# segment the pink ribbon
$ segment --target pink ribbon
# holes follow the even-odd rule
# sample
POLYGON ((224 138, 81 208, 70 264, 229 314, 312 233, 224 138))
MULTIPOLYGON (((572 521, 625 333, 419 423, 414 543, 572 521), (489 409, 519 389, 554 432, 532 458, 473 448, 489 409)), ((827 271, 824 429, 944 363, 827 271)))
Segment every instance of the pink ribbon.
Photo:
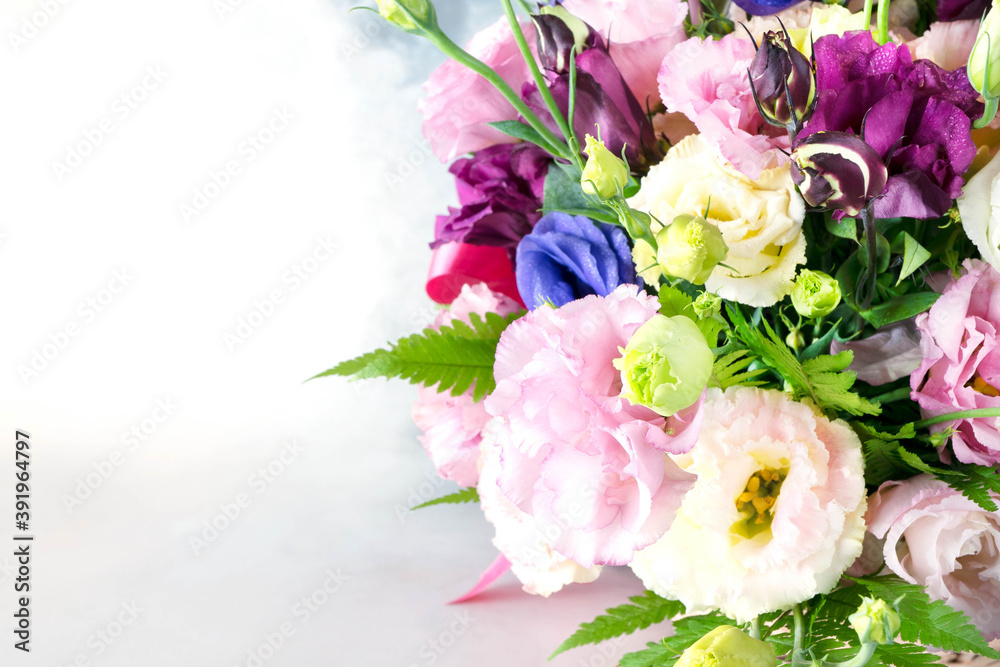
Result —
POLYGON ((506 250, 500 247, 482 246, 453 242, 439 246, 433 252, 426 288, 427 293, 431 299, 440 304, 450 304, 459 294, 463 285, 485 283, 491 290, 507 296, 524 305, 517 288, 513 267, 506 250))
POLYGON ((456 604, 465 602, 478 595, 491 585, 494 581, 511 568, 511 564, 501 553, 497 557, 481 576, 475 586, 463 595, 447 603, 448 604, 456 604))

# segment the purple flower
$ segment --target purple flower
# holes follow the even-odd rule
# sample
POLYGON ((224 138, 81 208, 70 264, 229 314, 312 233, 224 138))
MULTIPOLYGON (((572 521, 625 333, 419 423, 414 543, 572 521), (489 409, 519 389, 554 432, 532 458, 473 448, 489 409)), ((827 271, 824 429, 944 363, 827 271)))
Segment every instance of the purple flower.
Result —
POLYGON ((765 16, 775 14, 798 4, 803 0, 733 0, 736 5, 752 16, 765 16))
MULTIPOLYGON (((599 134, 609 150, 616 155, 621 155, 623 150, 631 168, 643 172, 664 157, 646 111, 635 97, 612 58, 606 44, 597 32, 580 22, 591 31, 580 45, 585 47, 576 57, 576 87, 573 128, 579 137, 599 134)), ((579 42, 569 42, 572 35, 557 16, 534 17, 539 40, 539 50, 547 70, 550 91, 564 117, 568 115, 570 81, 568 49, 579 42)), ((559 131, 536 86, 527 82, 520 93, 528 106, 554 131, 559 131)))
POLYGON ((619 285, 637 282, 631 253, 625 233, 618 227, 594 222, 584 216, 573 216, 559 212, 552 212, 543 217, 517 247, 515 272, 519 292, 530 311, 548 302, 558 307, 587 295, 607 296, 619 285))
POLYGON ((543 197, 544 179, 551 160, 547 153, 533 144, 499 144, 479 151, 468 158, 459 159, 452 164, 450 170, 456 177, 460 208, 449 207, 449 214, 436 218, 434 248, 449 242, 459 242, 477 245, 506 247, 512 252, 522 237, 528 234, 541 216, 539 211, 543 197))
POLYGON ((977 92, 971 87, 964 68, 948 71, 927 60, 913 61, 907 47, 889 43, 879 47, 867 31, 821 37, 815 44, 818 96, 814 115, 805 125, 801 138, 826 129, 863 135, 865 139, 885 160, 889 176, 883 196, 874 203, 874 215, 879 218, 905 217, 930 218, 944 215, 961 191, 964 173, 968 170, 977 151, 970 134, 971 118, 978 118, 982 111, 977 92))
POLYGON ((945 22, 972 19, 979 20, 990 5, 989 0, 939 0, 937 4, 937 20, 945 22))

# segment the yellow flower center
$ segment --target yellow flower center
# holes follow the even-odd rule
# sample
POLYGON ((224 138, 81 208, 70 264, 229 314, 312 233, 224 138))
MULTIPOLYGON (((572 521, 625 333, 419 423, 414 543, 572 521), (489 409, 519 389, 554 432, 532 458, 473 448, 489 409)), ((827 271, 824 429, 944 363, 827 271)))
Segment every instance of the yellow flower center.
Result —
POLYGON ((971 386, 974 390, 989 397, 996 397, 1000 396, 1000 391, 996 388, 986 382, 983 378, 978 375, 966 386, 972 385, 971 386))
POLYGON ((744 491, 735 500, 736 507, 742 518, 731 526, 731 532, 735 537, 752 538, 770 528, 773 517, 774 507, 782 484, 787 475, 787 469, 777 469, 766 467, 752 474, 748 480, 744 491))

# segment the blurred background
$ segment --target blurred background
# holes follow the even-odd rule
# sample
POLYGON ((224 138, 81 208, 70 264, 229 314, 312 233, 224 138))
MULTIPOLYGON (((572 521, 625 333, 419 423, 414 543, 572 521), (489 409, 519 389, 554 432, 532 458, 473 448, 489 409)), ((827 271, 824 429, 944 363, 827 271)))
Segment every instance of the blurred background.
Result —
MULTIPOLYGON (((59 666, 539 665, 579 624, 642 589, 628 571, 608 569, 595 585, 570 587, 547 600, 526 595, 509 573, 477 600, 457 607, 444 604, 469 588, 495 556, 490 529, 476 506, 443 506, 410 513, 408 507, 454 490, 433 474, 408 415, 415 389, 400 382, 302 381, 340 361, 422 328, 436 311, 423 291, 434 215, 456 201, 451 177, 422 140, 416 104, 422 83, 443 58, 426 42, 399 32, 345 0, 185 0, 163 4, 116 0, 4 0, 0 5, 0 87, 8 96, 0 111, 0 314, 0 518, 0 587, 0 614, 9 620, 14 609, 14 433, 30 432, 32 447, 32 653, 14 651, 12 632, 5 628, 0 664, 59 666)), ((501 15, 498 2, 443 0, 436 3, 443 27, 460 43, 501 15)), ((576 650, 550 664, 605 666, 663 633, 660 627, 615 645, 576 650)))

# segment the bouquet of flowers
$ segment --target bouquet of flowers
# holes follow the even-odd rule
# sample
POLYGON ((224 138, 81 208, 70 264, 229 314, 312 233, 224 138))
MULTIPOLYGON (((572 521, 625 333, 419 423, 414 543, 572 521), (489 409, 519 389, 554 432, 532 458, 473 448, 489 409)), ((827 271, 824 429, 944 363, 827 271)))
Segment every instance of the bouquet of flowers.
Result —
POLYGON ((431 75, 421 107, 427 139, 456 178, 459 205, 436 219, 427 294, 444 307, 432 327, 320 374, 356 377, 398 377, 423 385, 412 413, 439 474, 465 488, 427 504, 477 502, 494 528, 499 555, 470 596, 510 569, 529 593, 547 596, 568 584, 594 582, 605 565, 630 567, 649 590, 580 627, 555 653, 672 619, 674 634, 622 659, 621 665, 893 665, 911 667, 935 662, 934 649, 1000 656, 987 642, 1000 637, 1000 173, 997 103, 1000 94, 1000 11, 980 0, 880 0, 877 7, 774 0, 583 0, 534 7, 501 0, 505 16, 462 48, 442 32, 430 0, 377 0, 383 19, 438 46, 450 59, 431 75))

